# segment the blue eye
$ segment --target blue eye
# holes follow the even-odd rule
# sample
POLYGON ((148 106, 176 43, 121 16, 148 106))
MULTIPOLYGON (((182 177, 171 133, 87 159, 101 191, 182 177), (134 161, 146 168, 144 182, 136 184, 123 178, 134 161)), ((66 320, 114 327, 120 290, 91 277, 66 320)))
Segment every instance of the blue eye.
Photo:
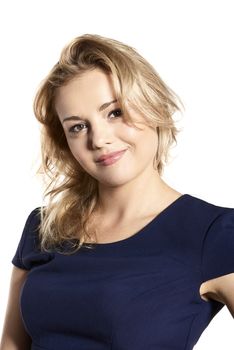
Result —
MULTIPOLYGON (((86 124, 84 123, 79 123, 74 125, 68 129, 69 133, 76 134, 83 130, 85 130, 86 126, 86 124)), ((120 108, 118 108, 116 109, 111 111, 108 115, 109 118, 112 115, 115 117, 110 119, 114 119, 122 116, 122 112, 120 108)))

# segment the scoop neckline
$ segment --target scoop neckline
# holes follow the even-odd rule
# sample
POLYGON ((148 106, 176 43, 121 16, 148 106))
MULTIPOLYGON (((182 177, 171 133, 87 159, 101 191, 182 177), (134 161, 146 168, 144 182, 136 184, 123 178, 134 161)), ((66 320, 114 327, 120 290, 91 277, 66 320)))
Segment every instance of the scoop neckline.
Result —
POLYGON ((135 233, 132 235, 128 237, 121 240, 116 241, 107 243, 87 243, 85 242, 83 243, 85 247, 87 246, 94 247, 99 249, 102 248, 115 247, 119 246, 124 245, 129 242, 141 238, 145 231, 146 231, 153 225, 159 221, 167 212, 168 211, 176 206, 182 200, 187 197, 190 197, 190 195, 186 193, 184 194, 183 194, 172 202, 158 214, 149 222, 143 227, 135 233))

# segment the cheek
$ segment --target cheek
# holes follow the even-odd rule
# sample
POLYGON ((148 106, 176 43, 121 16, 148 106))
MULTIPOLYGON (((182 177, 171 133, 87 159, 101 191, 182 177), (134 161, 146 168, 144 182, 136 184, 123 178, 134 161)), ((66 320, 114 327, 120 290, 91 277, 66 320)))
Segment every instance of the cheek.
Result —
POLYGON ((71 152, 75 159, 81 163, 83 158, 84 158, 84 152, 85 154, 84 148, 80 142, 76 142, 78 141, 76 140, 69 139, 71 140, 67 140, 68 145, 71 152), (84 151, 80 152, 81 148, 84 151), (83 157, 81 156, 83 155, 83 157))
POLYGON ((137 145, 137 152, 139 156, 139 160, 140 158, 142 160, 142 164, 145 164, 146 167, 149 163, 153 162, 157 152, 158 146, 158 137, 156 132, 152 131, 148 132, 145 132, 144 134, 139 141, 137 145))
POLYGON ((135 147, 136 142, 139 136, 137 135, 135 131, 128 128, 127 129, 123 129, 118 135, 117 133, 117 138, 121 140, 124 144, 129 145, 131 147, 135 147))
POLYGON ((141 130, 136 129, 132 127, 127 127, 122 134, 124 137, 124 139, 128 140, 128 143, 142 153, 149 154, 149 156, 152 152, 154 155, 157 150, 158 144, 158 137, 157 132, 147 126, 139 125, 139 126, 141 130))

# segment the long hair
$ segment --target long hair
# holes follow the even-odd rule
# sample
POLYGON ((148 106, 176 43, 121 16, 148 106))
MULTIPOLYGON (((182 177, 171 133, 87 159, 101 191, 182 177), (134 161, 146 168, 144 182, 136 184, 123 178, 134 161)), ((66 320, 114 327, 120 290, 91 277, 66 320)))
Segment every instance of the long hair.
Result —
MULTIPOLYGON (((160 176, 163 172, 164 166, 168 161, 169 150, 173 143, 177 143, 176 136, 180 130, 176 128, 172 115, 177 111, 181 111, 182 102, 179 98, 163 81, 152 65, 148 62, 133 48, 116 40, 92 34, 85 34, 74 39, 62 50, 60 58, 38 88, 34 101, 34 113, 41 126, 41 165, 38 172, 43 173, 46 180, 46 186, 43 197, 48 201, 47 205, 41 208, 40 240, 42 249, 48 251, 53 247, 59 250, 62 242, 72 242, 73 253, 77 251, 83 245, 90 248, 85 239, 95 242, 94 212, 98 205, 98 181, 84 171, 69 149, 65 134, 55 108, 55 99, 57 89, 69 82, 72 78, 80 76, 87 71, 97 68, 110 75, 113 82, 117 100, 120 105, 127 123, 134 124, 128 113, 128 104, 144 116, 145 123, 157 131, 158 141, 158 147, 155 156, 155 166, 160 176)), ((61 252, 67 254, 62 247, 61 252)))

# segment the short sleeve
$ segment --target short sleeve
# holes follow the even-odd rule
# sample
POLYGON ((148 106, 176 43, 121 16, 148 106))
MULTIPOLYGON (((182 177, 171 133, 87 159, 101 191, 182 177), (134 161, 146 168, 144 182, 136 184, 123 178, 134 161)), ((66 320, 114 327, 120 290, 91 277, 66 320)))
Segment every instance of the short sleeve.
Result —
POLYGON ((202 267, 203 281, 205 281, 228 274, 234 273, 234 208, 228 208, 228 210, 222 213, 212 222, 207 231, 205 237, 203 244, 202 255, 202 267))
POLYGON ((46 252, 42 252, 39 247, 39 237, 40 213, 40 208, 38 207, 31 212, 28 217, 24 226, 22 234, 20 239, 14 256, 12 260, 12 264, 22 269, 30 270, 34 266, 46 262, 51 259, 51 254, 46 252))

